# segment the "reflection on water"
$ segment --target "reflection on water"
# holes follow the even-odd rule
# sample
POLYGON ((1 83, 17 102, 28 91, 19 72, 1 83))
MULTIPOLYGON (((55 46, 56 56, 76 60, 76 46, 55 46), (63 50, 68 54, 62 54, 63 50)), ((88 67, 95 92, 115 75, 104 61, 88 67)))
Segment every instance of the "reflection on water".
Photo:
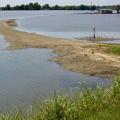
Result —
POLYGON ((98 85, 103 85, 107 86, 111 84, 111 80, 106 79, 104 78, 96 77, 92 77, 87 75, 79 74, 73 72, 62 70, 64 69, 57 64, 53 62, 49 62, 47 61, 48 59, 56 56, 50 51, 52 50, 40 49, 24 49, 22 50, 17 50, 13 51, 1 50, 0 53, 0 111, 3 111, 3 108, 13 108, 13 106, 21 106, 19 107, 25 106, 31 103, 35 100, 40 99, 44 99, 56 90, 62 92, 60 93, 65 93, 65 91, 74 91, 76 88, 79 89, 81 88, 81 83, 85 80, 89 87, 93 88, 97 86, 98 85))

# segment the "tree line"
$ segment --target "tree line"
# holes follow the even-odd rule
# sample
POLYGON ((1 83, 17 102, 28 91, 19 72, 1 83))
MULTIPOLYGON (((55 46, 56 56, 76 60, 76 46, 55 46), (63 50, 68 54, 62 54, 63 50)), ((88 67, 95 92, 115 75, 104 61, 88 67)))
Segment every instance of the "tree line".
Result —
POLYGON ((117 13, 120 13, 120 5, 106 6, 100 6, 90 5, 92 6, 84 5, 84 4, 76 6, 72 5, 61 6, 59 5, 50 6, 49 4, 41 5, 37 2, 34 3, 24 4, 14 6, 10 6, 10 4, 6 5, 5 7, 1 7, 1 10, 97 10, 101 8, 102 9, 113 9, 117 11, 117 13))
POLYGON ((27 4, 23 5, 25 4, 19 5, 13 6, 13 7, 9 5, 11 4, 6 5, 6 6, 1 8, 1 10, 96 10, 98 6, 92 5, 93 6, 84 5, 74 6, 70 5, 62 6, 57 5, 51 6, 49 4, 41 5, 37 2, 33 3, 31 3, 27 4))

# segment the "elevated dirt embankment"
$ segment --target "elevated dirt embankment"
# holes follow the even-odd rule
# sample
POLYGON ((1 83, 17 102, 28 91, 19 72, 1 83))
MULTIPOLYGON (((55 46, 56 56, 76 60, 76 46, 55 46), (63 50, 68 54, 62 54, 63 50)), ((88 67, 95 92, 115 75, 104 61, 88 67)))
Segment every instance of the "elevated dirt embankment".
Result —
POLYGON ((17 24, 15 20, 4 20, 0 22, 0 33, 4 35, 7 41, 8 40, 10 42, 10 46, 6 49, 11 49, 32 48, 51 48, 55 51, 54 52, 58 54, 58 57, 52 60, 57 62, 65 68, 65 69, 77 72, 82 73, 88 74, 96 76, 112 77, 115 75, 120 74, 120 56, 111 54, 104 53, 103 51, 104 47, 100 46, 99 46, 95 43, 86 42, 80 41, 74 41, 72 40, 70 41, 58 38, 49 37, 49 36, 38 35, 33 33, 29 33, 16 30, 14 28, 17 24))

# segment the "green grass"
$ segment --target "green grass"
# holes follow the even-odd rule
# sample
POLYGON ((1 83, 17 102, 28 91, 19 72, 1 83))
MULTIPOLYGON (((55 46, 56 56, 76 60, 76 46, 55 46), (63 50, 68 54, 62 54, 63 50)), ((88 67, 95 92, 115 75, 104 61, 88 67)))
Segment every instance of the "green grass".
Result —
POLYGON ((120 55, 120 46, 112 46, 111 49, 112 53, 120 55))
POLYGON ((117 77, 114 81, 114 85, 109 88, 105 89, 98 87, 94 91, 88 88, 84 88, 83 91, 83 95, 79 94, 76 96, 72 98, 70 98, 67 96, 62 96, 56 95, 52 98, 43 102, 43 103, 32 106, 28 106, 30 107, 25 111, 23 112, 19 110, 19 111, 13 114, 4 114, 6 115, 1 114, 0 116, 0 120, 119 120, 120 118, 120 77, 117 77))
POLYGON ((99 44, 100 47, 106 47, 106 50, 104 50, 108 53, 117 54, 115 55, 120 55, 120 45, 116 45, 106 44, 99 44))

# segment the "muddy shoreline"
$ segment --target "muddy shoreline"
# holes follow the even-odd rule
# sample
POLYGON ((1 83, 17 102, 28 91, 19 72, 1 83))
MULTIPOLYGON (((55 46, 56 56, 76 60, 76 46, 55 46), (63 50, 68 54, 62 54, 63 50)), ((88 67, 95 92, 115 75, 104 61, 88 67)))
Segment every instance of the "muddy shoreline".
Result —
POLYGON ((15 50, 13 49, 32 48, 49 48, 54 50, 52 51, 59 55, 58 56, 57 58, 52 59, 52 61, 54 61, 58 63, 63 67, 68 70, 74 71, 75 72, 88 74, 94 76, 109 77, 113 77, 120 74, 120 56, 106 53, 104 53, 103 49, 107 49, 103 47, 96 44, 98 43, 88 42, 83 42, 78 40, 76 41, 73 40, 69 41, 64 39, 56 38, 51 37, 42 35, 36 35, 38 34, 24 32, 17 30, 14 29, 14 26, 17 26, 17 24, 15 20, 13 19, 9 20, 6 20, 0 21, 0 32, 10 44, 10 46, 6 49, 15 50))

